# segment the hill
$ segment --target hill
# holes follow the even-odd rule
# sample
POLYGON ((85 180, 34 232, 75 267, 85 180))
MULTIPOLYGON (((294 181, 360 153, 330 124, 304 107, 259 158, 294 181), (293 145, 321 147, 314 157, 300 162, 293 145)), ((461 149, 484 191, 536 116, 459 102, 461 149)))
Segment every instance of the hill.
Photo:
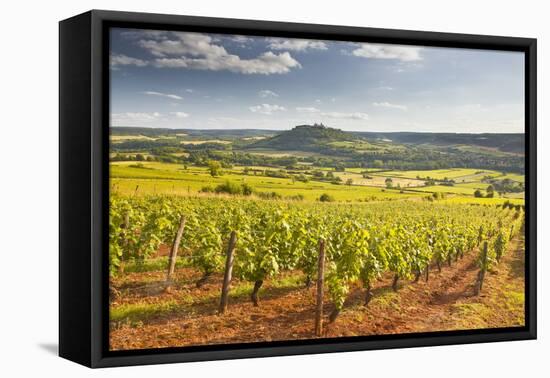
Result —
POLYGON ((154 138, 176 136, 185 136, 189 140, 206 138, 209 139, 223 139, 232 140, 247 137, 270 136, 275 135, 278 131, 257 129, 176 129, 162 128, 140 127, 110 127, 110 134, 113 136, 125 136, 140 135, 154 138))
POLYGON ((351 133, 338 129, 327 127, 321 124, 316 124, 312 125, 299 125, 288 131, 284 131, 277 135, 254 143, 248 146, 248 148, 264 148, 280 150, 294 150, 309 151, 316 150, 332 142, 345 141, 353 141, 359 139, 359 137, 351 133))
POLYGON ((337 129, 322 125, 301 125, 287 131, 266 130, 258 129, 177 129, 134 127, 110 127, 110 135, 140 135, 154 138, 172 136, 184 136, 187 140, 204 139, 216 139, 233 140, 247 138, 265 137, 266 139, 250 144, 249 148, 268 148, 280 150, 313 150, 328 143, 339 141, 346 141, 363 140, 388 143, 398 145, 446 147, 459 146, 476 146, 510 153, 525 154, 525 134, 502 133, 498 134, 445 133, 416 132, 347 132, 337 129))
POLYGON ((509 133, 491 134, 486 133, 478 134, 456 133, 439 133, 417 132, 353 132, 354 135, 365 138, 369 140, 383 140, 398 144, 418 145, 449 146, 465 145, 496 149, 500 151, 505 152, 524 154, 525 150, 525 134, 513 134, 509 133))

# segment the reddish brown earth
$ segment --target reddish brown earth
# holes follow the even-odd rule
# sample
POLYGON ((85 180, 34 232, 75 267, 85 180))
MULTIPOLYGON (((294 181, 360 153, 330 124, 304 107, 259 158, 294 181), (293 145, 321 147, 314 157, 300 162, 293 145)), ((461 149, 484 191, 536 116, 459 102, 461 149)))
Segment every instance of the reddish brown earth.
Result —
MULTIPOLYGON (((121 320, 111 321, 110 344, 112 350, 121 350, 209 344, 234 343, 314 338, 315 288, 306 289, 301 283, 303 278, 297 273, 284 275, 273 282, 266 282, 260 292, 261 302, 259 307, 254 307, 248 298, 252 285, 238 281, 232 283, 233 292, 226 315, 217 315, 222 276, 214 276, 200 289, 194 285, 200 274, 189 268, 177 269, 174 284, 169 292, 164 289, 165 272, 132 273, 112 282, 121 295, 111 302, 111 309, 138 308, 121 320), (143 309, 156 309, 144 314, 143 309)), ((373 286, 373 298, 366 308, 363 304, 365 292, 360 286, 353 286, 344 309, 334 323, 328 324, 327 316, 333 308, 327 296, 324 308, 324 337, 370 335, 522 326, 524 322, 524 240, 513 240, 507 253, 495 269, 487 274, 481 294, 475 297, 473 290, 478 270, 475 264, 476 251, 472 251, 450 267, 444 266, 441 273, 432 267, 428 283, 423 278, 418 282, 402 281, 396 293, 391 290, 391 276, 384 277, 373 286)))

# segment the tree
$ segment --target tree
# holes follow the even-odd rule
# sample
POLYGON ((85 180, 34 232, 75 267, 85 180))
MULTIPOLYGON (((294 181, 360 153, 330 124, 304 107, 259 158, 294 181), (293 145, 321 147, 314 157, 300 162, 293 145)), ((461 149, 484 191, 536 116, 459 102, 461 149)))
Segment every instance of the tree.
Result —
POLYGON ((313 173, 312 173, 315 178, 324 178, 325 176, 324 172, 320 171, 313 171, 313 173))
POLYGON ((319 201, 324 202, 333 202, 334 200, 335 199, 331 196, 325 193, 320 196, 319 201))
POLYGON ((246 183, 242 183, 241 185, 242 189, 242 194, 246 196, 248 196, 252 194, 253 193, 253 189, 250 185, 246 183))
POLYGON ((295 177, 293 174, 292 178, 301 182, 308 182, 309 180, 307 176, 303 174, 299 174, 299 175, 295 177))
POLYGON ((479 198, 483 197, 483 196, 482 192, 478 189, 474 192, 474 197, 479 198))
POLYGON ((353 184, 353 180, 352 178, 348 178, 346 181, 346 185, 351 186, 353 184))
POLYGON ((387 179, 386 177, 385 183, 387 188, 389 189, 393 187, 393 182, 392 178, 388 177, 387 179))
POLYGON ((489 198, 493 198, 494 196, 494 187, 491 185, 489 185, 486 190, 487 192, 486 197, 489 198))
POLYGON ((136 161, 144 161, 145 159, 144 155, 142 154, 136 154, 136 161))
POLYGON ((223 175, 222 174, 222 167, 220 163, 217 161, 212 160, 208 161, 208 166, 210 174, 210 175, 214 177, 223 175))

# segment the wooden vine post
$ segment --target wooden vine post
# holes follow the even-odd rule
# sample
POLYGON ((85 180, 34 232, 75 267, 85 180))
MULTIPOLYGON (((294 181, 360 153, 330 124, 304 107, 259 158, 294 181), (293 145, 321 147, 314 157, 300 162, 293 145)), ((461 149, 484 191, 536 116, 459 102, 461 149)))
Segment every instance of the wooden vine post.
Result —
POLYGON ((229 289, 232 277, 233 260, 233 253, 236 245, 237 237, 236 232, 232 230, 230 237, 226 254, 226 260, 224 277, 222 289, 219 309, 219 313, 222 314, 226 312, 228 301, 228 297, 229 289))
POLYGON ((171 277, 175 270, 176 260, 180 242, 182 237, 184 228, 185 226, 186 220, 185 216, 181 215, 180 221, 178 229, 175 237, 173 242, 169 257, 169 262, 166 280, 168 287, 170 284, 171 277))
POLYGON ((124 240, 122 244, 123 244, 123 251, 122 255, 120 259, 118 270, 119 274, 121 274, 124 272, 124 268, 125 254, 129 252, 127 252, 128 246, 128 237, 127 233, 129 232, 130 222, 130 216, 129 212, 125 212, 124 220, 121 226, 122 229, 125 230, 124 240))
POLYGON ((483 250, 481 266, 480 270, 478 273, 478 281, 476 285, 476 290, 475 294, 478 295, 482 289, 484 278, 486 271, 487 267, 488 251, 488 243, 486 240, 483 245, 483 250))
POLYGON ((319 337, 322 335, 322 326, 323 304, 323 296, 324 276, 325 254, 325 241, 320 238, 319 243, 318 269, 317 280, 316 310, 315 319, 315 335, 319 337))

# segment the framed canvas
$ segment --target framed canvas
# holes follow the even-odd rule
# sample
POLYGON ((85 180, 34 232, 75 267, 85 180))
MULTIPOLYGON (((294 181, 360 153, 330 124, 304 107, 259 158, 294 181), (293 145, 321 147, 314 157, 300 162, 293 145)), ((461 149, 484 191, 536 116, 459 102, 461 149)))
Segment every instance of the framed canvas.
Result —
POLYGON ((90 367, 98 367, 534 339, 536 335, 536 39, 118 12, 94 10, 60 22, 60 264, 59 355, 90 367))

